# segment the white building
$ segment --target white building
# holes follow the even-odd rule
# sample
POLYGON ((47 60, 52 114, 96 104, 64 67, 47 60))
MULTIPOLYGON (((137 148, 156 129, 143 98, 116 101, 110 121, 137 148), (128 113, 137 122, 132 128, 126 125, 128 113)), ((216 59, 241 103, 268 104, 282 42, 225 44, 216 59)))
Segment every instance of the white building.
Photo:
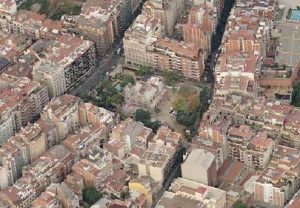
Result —
POLYGON ((0 139, 0 145, 4 143, 8 138, 14 134, 14 118, 13 114, 11 110, 7 105, 0 101, 0 139))
POLYGON ((125 105, 134 106, 142 108, 154 110, 157 106, 160 101, 164 98, 167 92, 164 82, 161 78, 156 77, 152 77, 145 81, 139 81, 134 85, 128 84, 125 88, 124 90, 125 94, 125 105))
POLYGON ((181 167, 182 177, 186 179, 205 184, 205 185, 214 186, 216 183, 217 172, 216 159, 215 155, 203 149, 195 149, 190 152, 185 160, 181 165, 181 167))

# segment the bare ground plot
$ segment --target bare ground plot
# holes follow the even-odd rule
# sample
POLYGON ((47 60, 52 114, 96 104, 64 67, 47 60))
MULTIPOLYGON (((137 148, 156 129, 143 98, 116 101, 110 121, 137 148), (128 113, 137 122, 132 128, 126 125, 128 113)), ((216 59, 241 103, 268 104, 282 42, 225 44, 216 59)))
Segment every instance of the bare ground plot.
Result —
POLYGON ((152 116, 153 119, 156 119, 162 122, 162 124, 166 124, 172 128, 173 129, 180 133, 183 133, 185 128, 185 127, 177 122, 175 116, 170 114, 171 109, 173 105, 174 100, 173 98, 174 96, 173 91, 170 87, 168 90, 168 96, 163 99, 159 104, 158 109, 159 107, 160 111, 159 113, 154 113, 152 116))

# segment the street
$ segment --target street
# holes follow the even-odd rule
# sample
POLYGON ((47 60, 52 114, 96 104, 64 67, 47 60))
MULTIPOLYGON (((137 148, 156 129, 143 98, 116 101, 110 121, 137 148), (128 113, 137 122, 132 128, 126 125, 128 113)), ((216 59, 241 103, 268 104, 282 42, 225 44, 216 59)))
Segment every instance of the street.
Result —
POLYGON ((71 89, 67 92, 69 93, 78 96, 82 96, 87 94, 92 90, 96 88, 99 83, 99 81, 105 80, 107 78, 106 73, 112 71, 112 66, 117 65, 117 64, 122 56, 122 54, 118 55, 115 54, 116 47, 112 47, 110 51, 107 56, 103 57, 99 64, 97 64, 94 70, 93 70, 88 74, 81 80, 71 89))

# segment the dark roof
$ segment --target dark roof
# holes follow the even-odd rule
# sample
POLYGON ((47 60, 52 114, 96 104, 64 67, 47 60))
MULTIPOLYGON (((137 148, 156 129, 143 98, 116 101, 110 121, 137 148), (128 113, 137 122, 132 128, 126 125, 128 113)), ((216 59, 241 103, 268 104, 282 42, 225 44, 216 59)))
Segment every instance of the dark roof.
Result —
POLYGON ((1 72, 5 70, 9 65, 10 64, 9 60, 3 57, 0 57, 0 70, 1 72))

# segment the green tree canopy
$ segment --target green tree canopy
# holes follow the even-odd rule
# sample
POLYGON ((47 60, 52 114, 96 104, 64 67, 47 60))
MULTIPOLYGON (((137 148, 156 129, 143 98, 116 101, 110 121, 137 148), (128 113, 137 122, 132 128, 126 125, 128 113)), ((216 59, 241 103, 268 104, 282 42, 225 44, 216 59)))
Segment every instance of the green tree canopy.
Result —
POLYGON ((100 194, 94 187, 88 187, 84 189, 83 190, 83 201, 89 204, 90 205, 92 205, 98 201, 103 196, 101 192, 100 194))
POLYGON ((130 83, 133 84, 135 84, 135 80, 133 76, 129 75, 125 75, 121 83, 120 84, 122 88, 123 88, 130 83))
POLYGON ((142 109, 137 109, 135 113, 135 120, 137 121, 141 121, 139 122, 145 123, 143 122, 151 119, 150 112, 146 111, 142 109))
POLYGON ((300 81, 294 88, 294 96, 293 94, 292 104, 297 107, 300 107, 300 81))
POLYGON ((146 111, 142 109, 137 109, 135 113, 135 120, 138 121, 142 122, 146 127, 150 128, 155 132, 156 132, 158 128, 159 128, 161 124, 160 121, 156 120, 155 121, 151 121, 151 116, 149 111, 146 111))
POLYGON ((152 75, 153 73, 150 67, 145 66, 141 66, 137 72, 136 73, 137 76, 139 76, 152 75))
POLYGON ((247 208, 246 204, 245 204, 241 201, 236 201, 233 206, 235 208, 247 208))

